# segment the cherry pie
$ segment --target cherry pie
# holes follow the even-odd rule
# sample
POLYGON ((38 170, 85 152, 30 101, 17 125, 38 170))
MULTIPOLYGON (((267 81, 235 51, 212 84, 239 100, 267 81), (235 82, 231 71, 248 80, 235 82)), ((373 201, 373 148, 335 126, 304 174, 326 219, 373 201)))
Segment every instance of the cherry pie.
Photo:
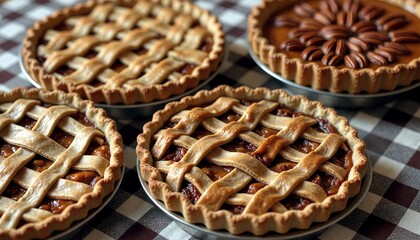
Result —
POLYGON ((24 64, 29 73, 44 89, 78 93, 84 99, 88 99, 97 103, 116 104, 126 104, 143 103, 166 99, 183 93, 187 90, 195 87, 217 69, 223 57, 225 41, 221 25, 215 16, 186 1, 174 0, 170 1, 162 0, 101 0, 82 3, 58 11, 52 15, 36 23, 28 31, 23 43, 23 58, 24 64))
POLYGON ((47 92, 37 89, 16 89, 8 93, 0 92, 0 186, 1 190, 0 205, 0 239, 19 238, 26 239, 45 238, 51 235, 53 231, 60 231, 68 229, 74 221, 84 219, 90 210, 102 204, 103 199, 113 191, 116 181, 121 178, 123 159, 122 139, 116 128, 115 122, 107 118, 105 112, 101 109, 94 108, 93 103, 82 99, 75 94, 47 92))
POLYGON ((344 117, 338 116, 334 110, 324 107, 318 102, 312 102, 301 96, 291 96, 282 90, 270 90, 263 88, 252 89, 247 87, 232 88, 225 86, 221 86, 211 91, 201 91, 194 96, 184 98, 179 102, 169 103, 164 110, 155 113, 152 121, 144 125, 142 134, 138 136, 137 154, 140 162, 139 170, 143 179, 147 182, 152 196, 165 204, 168 210, 182 213, 186 221, 193 223, 202 223, 210 230, 225 229, 234 234, 240 234, 248 231, 256 235, 262 235, 270 231, 285 233, 294 228, 305 229, 310 227, 311 223, 327 221, 331 213, 345 209, 348 199, 358 194, 368 164, 364 142, 357 137, 357 133, 344 117))

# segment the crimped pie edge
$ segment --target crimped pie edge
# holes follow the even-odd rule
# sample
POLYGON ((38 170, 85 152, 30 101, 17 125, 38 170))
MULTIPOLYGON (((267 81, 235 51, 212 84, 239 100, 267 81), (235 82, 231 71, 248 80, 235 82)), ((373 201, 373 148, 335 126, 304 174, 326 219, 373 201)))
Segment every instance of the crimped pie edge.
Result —
MULTIPOLYGON (((299 58, 289 58, 286 54, 276 50, 275 46, 271 45, 262 33, 262 28, 265 21, 260 20, 269 17, 278 8, 277 6, 289 0, 262 0, 259 5, 253 8, 248 16, 248 41, 253 52, 257 55, 261 62, 269 67, 269 69, 287 79, 295 82, 300 85, 307 86, 319 90, 325 90, 334 93, 347 92, 351 94, 356 94, 364 92, 371 93, 376 93, 382 90, 389 91, 395 90, 399 86, 408 86, 412 83, 420 79, 420 57, 415 58, 407 64, 398 64, 392 67, 382 66, 374 70, 369 68, 357 69, 352 69, 345 67, 341 69, 331 66, 326 66, 311 62, 306 62, 299 58)), ((420 2, 409 0, 384 0, 393 5, 410 7, 409 8, 414 10, 417 16, 420 17, 420 2)))
POLYGON ((309 228, 311 223, 327 221, 331 213, 342 210, 346 207, 348 199, 358 194, 367 168, 368 162, 365 152, 365 143, 359 138, 356 130, 348 124, 348 120, 337 114, 335 110, 324 107, 321 103, 309 100, 301 95, 291 96, 281 89, 271 90, 264 88, 253 89, 243 86, 236 89, 226 86, 220 86, 211 91, 200 91, 196 95, 183 98, 180 102, 174 102, 169 104, 162 110, 154 114, 152 121, 145 124, 143 128, 143 133, 136 138, 138 143, 136 150, 139 163, 139 170, 143 179, 148 182, 149 189, 154 198, 163 202, 168 210, 182 213, 186 221, 193 223, 201 223, 211 230, 225 229, 233 234, 240 234, 248 231, 256 235, 262 235, 270 231, 285 233, 294 228, 305 229, 309 228), (342 183, 337 194, 328 197, 321 203, 315 203, 308 205, 303 211, 292 210, 285 213, 279 213, 269 212, 259 216, 254 214, 244 214, 236 215, 226 210, 210 211, 206 207, 193 205, 186 196, 178 192, 172 192, 168 184, 161 181, 161 176, 159 172, 153 165, 152 155, 149 150, 151 146, 151 140, 154 135, 173 114, 192 106, 197 106, 215 100, 220 96, 228 96, 240 99, 266 99, 280 102, 291 108, 313 116, 322 116, 335 126, 340 133, 346 137, 348 144, 353 152, 352 158, 354 162, 347 180, 342 183))
POLYGON ((16 229, 0 229, 0 238, 22 239, 45 238, 49 236, 55 231, 62 231, 68 229, 73 222, 85 218, 88 214, 89 210, 99 207, 102 203, 104 198, 114 190, 114 185, 122 176, 122 168, 124 165, 124 158, 122 138, 118 132, 115 121, 107 117, 105 111, 94 106, 93 102, 81 99, 77 94, 68 94, 60 91, 48 92, 41 89, 34 89, 16 88, 9 92, 0 92, 1 102, 12 102, 18 98, 37 99, 43 102, 73 107, 84 113, 87 119, 93 123, 100 130, 104 133, 104 137, 109 145, 110 149, 110 164, 105 170, 103 179, 97 182, 94 187, 92 192, 84 195, 78 202, 69 206, 61 214, 56 214, 37 223, 28 223, 21 227, 16 229))
MULTIPOLYGON (((39 83, 43 89, 50 90, 59 90, 71 93, 77 93, 84 99, 88 99, 98 103, 117 104, 121 103, 128 105, 138 103, 146 103, 158 100, 163 100, 175 95, 181 94, 199 85, 199 83, 209 77, 212 72, 216 71, 222 61, 225 47, 225 38, 222 25, 215 16, 208 11, 200 8, 187 1, 174 0, 172 1, 158 0, 153 1, 167 6, 182 6, 183 11, 191 10, 199 20, 208 23, 208 29, 212 31, 214 41, 211 51, 206 59, 198 66, 193 70, 192 74, 182 76, 178 81, 169 81, 163 84, 154 85, 149 87, 136 86, 131 88, 108 89, 101 87, 97 87, 93 88, 88 85, 84 84, 76 86, 70 83, 61 81, 51 74, 47 73, 45 69, 40 64, 36 58, 36 50, 39 40, 47 29, 56 25, 56 22, 71 16, 77 15, 94 8, 94 6, 100 3, 110 2, 110 0, 91 0, 85 3, 78 3, 73 6, 63 8, 35 23, 32 27, 28 29, 25 37, 23 41, 22 55, 24 64, 35 81, 39 83)), ((111 2, 127 2, 122 0, 111 0, 111 2)))

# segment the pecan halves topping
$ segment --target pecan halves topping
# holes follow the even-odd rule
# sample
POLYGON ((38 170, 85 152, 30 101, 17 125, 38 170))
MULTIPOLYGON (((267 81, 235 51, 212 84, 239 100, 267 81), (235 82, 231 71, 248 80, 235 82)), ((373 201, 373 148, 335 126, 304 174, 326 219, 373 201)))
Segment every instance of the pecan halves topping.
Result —
POLYGON ((366 55, 370 62, 377 65, 383 65, 387 64, 387 59, 383 56, 377 53, 370 51, 366 53, 366 55))
POLYGON ((294 39, 290 39, 286 41, 282 43, 281 42, 280 48, 285 50, 288 51, 300 51, 304 50, 306 46, 299 41, 300 40, 294 39))
POLYGON ((301 2, 293 7, 294 15, 289 17, 281 15, 276 17, 274 25, 289 28, 288 35, 289 40, 283 42, 279 48, 288 51, 301 51, 301 58, 308 61, 320 60, 324 65, 333 66, 343 64, 350 68, 365 68, 371 64, 382 65, 395 62, 399 55, 410 54, 410 50, 401 43, 415 43, 420 42, 420 34, 414 31, 408 31, 403 28, 410 22, 404 14, 398 13, 387 13, 384 8, 374 5, 363 5, 360 0, 343 0, 342 5, 336 0, 322 0, 317 7, 313 3, 301 2))
POLYGON ((368 21, 364 21, 362 20, 352 25, 351 29, 353 32, 360 33, 372 31, 375 31, 376 29, 376 25, 373 23, 368 21))
POLYGON ((294 11, 298 16, 308 18, 313 17, 311 16, 317 12, 310 4, 303 2, 294 6, 294 11))
POLYGON ((342 8, 345 12, 356 14, 358 13, 361 7, 361 4, 359 0, 344 0, 342 8))
POLYGON ((420 42, 420 36, 418 33, 411 31, 400 30, 396 30, 389 33, 390 36, 392 41, 398 43, 409 43, 420 42))
POLYGON ((344 61, 345 65, 351 68, 364 68, 368 66, 369 62, 365 55, 356 52, 352 52, 344 57, 344 61))
POLYGON ((290 16, 280 15, 275 17, 274 24, 275 27, 295 27, 299 26, 300 22, 299 20, 295 18, 290 16))
POLYGON ((319 34, 323 36, 327 39, 344 39, 348 37, 349 36, 349 32, 345 27, 337 25, 330 25, 323 27, 319 32, 319 34))
POLYGON ((408 21, 406 17, 404 15, 400 14, 390 14, 392 15, 387 15, 377 19, 375 23, 379 26, 384 30, 386 31, 391 30, 402 27, 403 26, 408 23, 408 21))
POLYGON ((389 40, 389 38, 381 33, 374 31, 376 32, 371 31, 373 32, 364 32, 359 34, 358 38, 368 43, 373 44, 380 44, 384 42, 389 40))
POLYGON ((298 38, 303 35, 310 32, 314 32, 311 30, 296 28, 294 28, 292 29, 288 32, 288 38, 292 39, 297 38, 298 38))
POLYGON ((410 53, 410 51, 406 46, 399 43, 393 42, 385 42, 382 47, 383 48, 388 48, 389 50, 390 51, 397 55, 405 55, 410 53))
POLYGON ((312 61, 317 60, 322 58, 323 54, 322 50, 318 47, 314 46, 310 46, 303 50, 303 51, 301 55, 304 60, 307 60, 312 61))
POLYGON ((312 20, 314 19, 307 18, 302 21, 299 26, 300 29, 311 30, 317 30, 321 29, 324 25, 322 23, 312 20))
POLYGON ((318 12, 314 14, 314 19, 321 23, 325 25, 327 25, 331 24, 336 21, 336 17, 333 13, 328 10, 320 12, 318 12))
POLYGON ((359 13, 359 17, 367 21, 371 21, 381 16, 382 16, 385 11, 385 10, 376 6, 370 5, 369 5, 362 8, 359 13))
POLYGON ((300 36, 300 38, 299 39, 301 43, 306 44, 306 46, 320 45, 321 44, 326 40, 318 35, 316 32, 310 32, 300 36))
POLYGON ((343 58, 343 56, 337 55, 334 53, 328 53, 322 57, 321 62, 325 65, 331 66, 335 66, 339 64, 343 58))

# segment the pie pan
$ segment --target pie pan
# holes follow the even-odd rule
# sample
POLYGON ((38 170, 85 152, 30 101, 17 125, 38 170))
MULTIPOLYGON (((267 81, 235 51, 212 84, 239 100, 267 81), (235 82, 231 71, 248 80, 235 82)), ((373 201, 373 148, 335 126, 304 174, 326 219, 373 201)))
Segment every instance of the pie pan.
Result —
MULTIPOLYGON (((225 44, 223 58, 218 67, 208 78, 204 80, 196 87, 189 90, 182 94, 174 96, 164 100, 156 101, 149 103, 145 103, 129 105, 114 105, 102 104, 96 103, 95 106, 102 108, 106 111, 109 117, 116 119, 127 119, 139 117, 148 117, 152 116, 154 112, 164 107, 167 103, 178 100, 183 97, 194 93, 199 90, 205 86, 219 73, 220 69, 226 61, 228 53, 227 44, 225 44)), ((19 65, 21 70, 25 77, 33 86, 37 88, 41 88, 40 84, 31 77, 28 70, 25 65, 23 60, 22 53, 22 45, 19 51, 19 65)))
POLYGON ((388 92, 369 94, 357 94, 335 93, 314 89, 306 86, 300 85, 290 80, 285 79, 280 75, 272 71, 268 66, 264 64, 252 50, 247 42, 247 48, 250 56, 259 67, 273 78, 279 81, 285 89, 295 94, 300 94, 304 95, 310 99, 319 101, 326 105, 331 107, 348 108, 355 108, 370 107, 387 103, 399 97, 402 97, 410 91, 420 86, 420 80, 412 84, 412 85, 388 92))
POLYGON ((68 229, 64 231, 58 232, 49 237, 50 240, 69 239, 75 239, 77 235, 90 220, 94 217, 109 203, 116 193, 121 185, 125 170, 125 167, 123 166, 121 171, 122 171, 121 177, 114 185, 114 191, 109 194, 109 195, 105 197, 103 202, 100 206, 95 209, 93 209, 89 212, 87 217, 82 220, 74 222, 69 229, 68 229))
POLYGON ((366 174, 362 181, 360 192, 354 197, 350 199, 345 209, 341 211, 332 214, 328 221, 321 223, 313 223, 310 228, 305 230, 292 230, 285 234, 269 233, 262 236, 258 236, 246 233, 247 234, 233 235, 226 231, 218 230, 209 230, 204 225, 188 223, 179 213, 169 211, 162 202, 157 200, 152 196, 147 182, 142 179, 140 171, 139 163, 138 159, 136 162, 137 172, 142 186, 147 195, 158 208, 175 221, 180 228, 199 239, 233 239, 246 240, 265 239, 269 240, 302 239, 312 239, 319 235, 329 227, 338 222, 350 214, 361 202, 369 191, 372 179, 372 168, 370 160, 368 163, 366 174))

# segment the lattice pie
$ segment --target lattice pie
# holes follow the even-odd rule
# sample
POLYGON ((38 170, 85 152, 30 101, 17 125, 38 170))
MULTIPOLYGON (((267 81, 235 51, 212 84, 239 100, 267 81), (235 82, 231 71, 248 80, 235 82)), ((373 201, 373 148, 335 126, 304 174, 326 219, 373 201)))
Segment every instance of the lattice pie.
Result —
POLYGON ((115 122, 107 118, 105 112, 101 109, 94 108, 93 103, 83 100, 75 94, 46 92, 36 89, 17 89, 7 93, 0 93, 0 239, 17 238, 22 239, 45 238, 51 235, 53 231, 59 231, 68 229, 74 221, 85 218, 90 210, 101 205, 104 198, 114 190, 114 184, 121 176, 123 161, 122 139, 116 128, 115 122))
POLYGON ((188 222, 204 224, 209 229, 225 229, 234 234, 238 234, 248 231, 259 236, 270 231, 285 233, 294 228, 303 229, 310 227, 311 223, 327 221, 331 213, 345 209, 348 199, 358 194, 368 163, 365 153, 365 144, 357 135, 356 130, 350 126, 345 118, 337 115, 336 111, 323 107, 319 102, 312 102, 301 96, 291 96, 281 90, 270 90, 263 88, 252 89, 244 87, 234 89, 226 86, 221 86, 211 91, 202 91, 192 97, 186 97, 179 102, 168 104, 165 109, 156 113, 152 121, 144 125, 143 132, 138 138, 137 151, 142 179, 147 181, 152 195, 163 202, 170 211, 180 212, 188 222))
POLYGON ((44 89, 78 93, 82 98, 91 100, 97 103, 118 104, 129 104, 150 102, 181 94, 195 87, 216 70, 223 57, 225 40, 221 25, 216 17, 187 1, 171 0, 100 0, 81 3, 58 11, 52 15, 36 23, 28 31, 23 44, 23 53, 24 63, 30 74, 44 89))

